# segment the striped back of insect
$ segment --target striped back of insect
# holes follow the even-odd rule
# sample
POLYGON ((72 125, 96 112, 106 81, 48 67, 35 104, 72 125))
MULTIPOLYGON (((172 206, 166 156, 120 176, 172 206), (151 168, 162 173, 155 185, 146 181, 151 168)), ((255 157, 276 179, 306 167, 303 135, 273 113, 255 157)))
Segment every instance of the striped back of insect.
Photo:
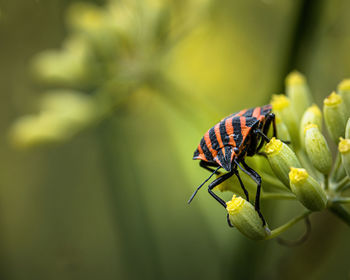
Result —
POLYGON ((209 162, 216 163, 224 168, 226 171, 231 171, 233 158, 237 155, 234 148, 238 148, 238 151, 242 151, 243 145, 252 128, 260 122, 264 121, 267 114, 271 113, 271 105, 265 105, 265 106, 242 110, 242 111, 232 114, 222 120, 213 127, 208 130, 202 138, 197 148, 194 153, 193 159, 197 159, 209 162))

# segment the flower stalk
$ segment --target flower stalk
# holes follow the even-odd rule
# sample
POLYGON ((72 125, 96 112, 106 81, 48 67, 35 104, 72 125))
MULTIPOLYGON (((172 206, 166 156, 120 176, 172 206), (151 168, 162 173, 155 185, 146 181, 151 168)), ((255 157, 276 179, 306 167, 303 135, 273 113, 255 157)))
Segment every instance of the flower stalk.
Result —
POLYGON ((271 234, 269 235, 265 238, 267 240, 272 239, 277 237, 281 234, 286 231, 297 223, 311 214, 311 211, 306 211, 300 215, 296 217, 291 219, 291 220, 279 227, 271 231, 271 234))

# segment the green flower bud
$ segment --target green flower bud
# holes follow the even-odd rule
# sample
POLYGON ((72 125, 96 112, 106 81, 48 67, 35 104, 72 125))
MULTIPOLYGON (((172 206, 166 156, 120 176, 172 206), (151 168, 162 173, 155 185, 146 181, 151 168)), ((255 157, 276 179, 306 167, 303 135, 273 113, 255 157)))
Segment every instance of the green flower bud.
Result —
POLYGON ((302 119, 301 119, 299 132, 300 134, 300 141, 302 146, 304 147, 305 129, 308 124, 316 124, 319 128, 321 132, 322 130, 322 115, 321 111, 317 105, 314 104, 308 108, 303 115, 302 119))
POLYGON ((105 10, 97 6, 90 3, 77 2, 79 3, 73 3, 68 10, 66 16, 67 25, 74 30, 86 32, 102 31, 103 27, 107 24, 105 23, 106 19, 106 14, 105 10))
POLYGON ((345 133, 345 137, 346 139, 350 139, 350 118, 349 118, 346 125, 345 133))
MULTIPOLYGON (((89 45, 100 55, 107 57, 113 57, 119 54, 121 47, 120 40, 128 40, 128 38, 120 35, 120 28, 123 23, 123 19, 126 16, 120 17, 114 17, 111 13, 111 9, 104 9, 94 4, 82 2, 78 2, 72 4, 68 10, 66 16, 67 25, 72 31, 79 34, 84 37, 89 45), (114 20, 118 18, 118 21, 114 20)), ((127 30, 129 37, 132 33, 132 29, 127 30)), ((130 14, 130 10, 129 13, 123 11, 127 14, 130 14)))
POLYGON ((344 137, 346 121, 347 121, 345 114, 345 109, 342 97, 334 92, 327 97, 324 101, 324 105, 323 110, 326 126, 331 137, 335 143, 339 143, 338 142, 339 137, 344 137))
POLYGON ((262 240, 266 238, 270 232, 267 228, 262 225, 262 221, 254 208, 254 206, 244 199, 233 194, 232 200, 228 202, 226 208, 229 214, 229 218, 231 223, 244 235, 251 239, 256 240, 262 240))
POLYGON ((350 139, 345 139, 341 138, 339 143, 338 145, 338 149, 341 155, 342 160, 342 164, 348 176, 350 176, 350 139))
POLYGON ((34 58, 32 68, 33 66, 33 72, 37 79, 51 85, 63 85, 67 87, 74 87, 81 88, 96 85, 101 74, 101 70, 92 58, 88 43, 80 36, 74 35, 65 40, 62 50, 47 50, 40 53, 34 58))
POLYGON ((280 94, 282 95, 273 95, 271 102, 271 103, 273 110, 277 117, 279 117, 282 121, 287 127, 292 141, 292 145, 296 147, 299 145, 299 141, 298 122, 292 107, 291 106, 289 98, 284 95, 280 94))
POLYGON ((270 142, 265 145, 265 151, 272 169, 275 174, 288 188, 290 187, 289 182, 289 175, 290 167, 301 167, 300 163, 295 154, 288 146, 279 140, 272 138, 270 142))
POLYGON ((277 115, 275 119, 276 121, 276 126, 278 134, 278 138, 283 140, 284 141, 291 141, 291 138, 287 127, 277 115))
POLYGON ((12 141, 14 145, 21 148, 25 148, 41 144, 64 141, 75 134, 82 129, 96 121, 99 117, 95 104, 95 100, 89 96, 79 92, 67 90, 49 91, 42 99, 40 105, 40 110, 38 114, 24 116, 18 119, 11 128, 10 135, 12 141))
POLYGON ((291 189, 295 194, 297 198, 304 206, 310 210, 315 211, 320 211, 326 207, 327 200, 327 196, 324 190, 321 186, 316 180, 309 176, 306 170, 302 168, 294 168, 292 167, 289 173, 290 183, 291 189))
POLYGON ((344 101, 344 102, 346 109, 347 114, 346 115, 347 118, 350 117, 350 79, 344 79, 338 86, 338 92, 344 101))
POLYGON ((310 160, 314 167, 318 170, 324 174, 329 174, 332 166, 332 155, 325 138, 320 131, 316 124, 308 124, 305 129, 305 149, 310 160))
POLYGON ((291 103, 291 107, 294 113, 296 114, 297 120, 301 119, 307 107, 311 105, 311 96, 310 91, 305 78, 302 74, 296 71, 293 71, 287 76, 286 81, 286 93, 289 98, 291 103))
POLYGON ((12 125, 10 133, 10 139, 13 145, 17 148, 26 148, 52 142, 59 142, 65 140, 67 136, 66 130, 60 119, 56 115, 49 113, 45 112, 37 115, 29 115, 23 116, 16 120, 14 124, 12 125))

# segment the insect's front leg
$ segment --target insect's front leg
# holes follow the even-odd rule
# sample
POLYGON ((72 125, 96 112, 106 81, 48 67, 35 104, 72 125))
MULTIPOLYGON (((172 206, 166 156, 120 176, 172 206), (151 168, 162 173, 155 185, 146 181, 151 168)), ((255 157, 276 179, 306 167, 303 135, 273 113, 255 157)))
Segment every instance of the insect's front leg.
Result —
POLYGON ((236 167, 233 171, 235 175, 236 175, 238 179, 242 189, 246 197, 246 199, 249 203, 249 194, 242 181, 238 171, 237 168, 237 164, 236 167))
POLYGON ((219 177, 209 184, 208 189, 209 194, 216 200, 226 209, 226 202, 215 194, 212 190, 217 186, 225 181, 231 177, 234 173, 235 172, 231 171, 219 177))
MULTIPOLYGON (((208 187, 208 191, 210 195, 214 197, 215 201, 216 200, 226 209, 227 206, 225 201, 223 200, 219 197, 212 191, 214 188, 228 179, 234 174, 234 171, 230 171, 230 172, 223 175, 212 182, 208 187)), ((229 226, 232 227, 233 227, 229 219, 229 214, 227 214, 227 221, 229 226)))
MULTIPOLYGON (((218 164, 216 163, 207 162, 202 160, 199 163, 200 167, 201 167, 211 172, 215 172, 213 171, 218 167, 218 164), (215 169, 214 169, 210 167, 215 167, 215 169)), ((219 175, 222 173, 218 171, 216 171, 216 173, 214 173, 219 175)))
MULTIPOLYGON (((265 131, 265 127, 263 131, 266 135, 268 132, 269 128, 271 124, 272 121, 273 129, 273 137, 277 138, 277 133, 276 122, 276 118, 274 113, 271 113, 267 115, 266 122, 270 121, 269 122, 268 126, 265 131)), ((290 144, 291 143, 290 141, 282 140, 281 141, 286 144, 290 144)))
POLYGON ((257 188, 255 202, 255 209, 259 215, 263 223, 263 225, 264 227, 266 223, 264 218, 260 210, 260 203, 261 183, 261 178, 259 174, 245 163, 244 159, 240 159, 240 161, 239 163, 236 159, 235 162, 239 168, 253 179, 257 184, 257 188), (243 167, 239 164, 242 163, 243 167))
MULTIPOLYGON (((274 113, 271 113, 267 115, 267 120, 265 121, 269 121, 271 123, 272 120, 273 128, 273 137, 277 138, 277 133, 276 122, 276 118, 274 113)), ((269 123, 267 130, 266 128, 266 132, 264 129, 264 133, 267 134, 268 130, 270 126, 270 125, 269 123)))

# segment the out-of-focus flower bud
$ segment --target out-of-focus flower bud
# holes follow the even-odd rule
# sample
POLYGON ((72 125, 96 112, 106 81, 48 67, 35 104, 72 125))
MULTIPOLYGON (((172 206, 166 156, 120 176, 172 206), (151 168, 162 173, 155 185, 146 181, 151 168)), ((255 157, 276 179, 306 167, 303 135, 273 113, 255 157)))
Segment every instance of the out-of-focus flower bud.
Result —
POLYGON ((350 177, 350 139, 345 139, 341 138, 339 143, 338 145, 338 149, 341 155, 342 160, 342 164, 348 176, 350 177))
POLYGON ((10 135, 11 140, 14 146, 18 148, 26 148, 50 142, 59 142, 65 140, 67 135, 61 121, 54 115, 50 113, 46 112, 47 113, 41 113, 38 115, 28 115, 18 118, 11 128, 10 135))
POLYGON ((313 124, 317 125, 320 131, 322 131, 322 115, 321 111, 317 105, 314 104, 308 108, 304 113, 301 119, 299 133, 300 131, 300 141, 302 146, 304 147, 305 129, 308 124, 313 124))
MULTIPOLYGON (((78 33, 86 39, 86 40, 97 53, 102 57, 117 57, 121 47, 121 40, 127 38, 120 38, 118 30, 118 22, 121 26, 122 17, 112 17, 110 9, 104 9, 93 4, 82 2, 78 2, 71 5, 68 11, 66 18, 67 24, 74 32, 78 33)), ((121 2, 119 6, 122 6, 121 2)), ((109 63, 112 61, 106 61, 109 63)))
POLYGON ((251 239, 256 240, 261 240, 265 239, 268 235, 269 230, 262 225, 262 221, 259 216, 257 212, 255 211, 254 206, 241 197, 237 197, 236 195, 233 195, 232 200, 227 202, 227 206, 226 208, 229 214, 229 218, 231 223, 244 235, 251 239))
POLYGON ((282 141, 286 141, 290 142, 291 140, 291 138, 287 127, 282 121, 280 117, 276 116, 276 122, 277 134, 278 138, 284 140, 282 141))
MULTIPOLYGON (((140 14, 139 5, 137 1, 109 1, 108 8, 112 22, 112 23, 117 30, 120 35, 121 33, 121 39, 132 36, 139 36, 140 32, 144 31, 145 25, 144 27, 140 21, 140 14)), ((154 7, 156 8, 152 10, 153 15, 157 14, 158 8, 154 7)))
POLYGON ((344 79, 338 86, 338 92, 342 98, 344 102, 346 109, 346 117, 349 118, 350 116, 350 79, 344 79))
POLYGON ((273 110, 277 117, 279 117, 286 126, 287 126, 292 143, 293 146, 296 147, 299 145, 299 139, 298 124, 296 116, 291 106, 291 104, 289 98, 284 95, 280 94, 282 95, 273 95, 271 102, 271 103, 273 110))
POLYGON ((63 91, 54 91, 45 95, 41 101, 40 108, 40 112, 36 115, 31 115, 22 117, 17 120, 11 129, 10 136, 12 141, 15 146, 23 148, 45 143, 58 142, 65 140, 96 120, 98 116, 93 99, 87 95, 78 92, 61 90, 63 91))
POLYGON ((286 78, 286 93, 290 100, 292 109, 296 115, 298 122, 301 119, 307 107, 311 106, 311 96, 310 91, 305 78, 302 74, 296 71, 292 71, 286 78))
POLYGON ((64 45, 62 50, 47 50, 42 52, 36 56, 33 62, 33 71, 35 76, 40 80, 48 84, 57 85, 72 86, 80 88, 96 84, 96 82, 99 78, 101 74, 91 57, 89 47, 85 41, 79 36, 73 36, 65 41, 64 45))
POLYGON ((289 188, 289 175, 290 167, 301 167, 300 163, 295 154, 288 146, 279 140, 272 138, 270 142, 265 145, 265 151, 272 169, 276 176, 289 188))
POLYGON ((44 95, 40 101, 40 107, 41 111, 49 112, 60 116, 75 125, 83 126, 90 123, 96 116, 96 108, 95 99, 88 95, 80 92, 68 90, 57 90, 48 92, 44 95))
POLYGON ((291 190, 294 192, 297 198, 304 206, 310 210, 315 211, 319 211, 325 208, 327 201, 327 196, 324 190, 318 182, 310 176, 305 169, 301 168, 292 168, 289 174, 291 190))
POLYGON ((310 160, 314 167, 324 174, 329 174, 332 166, 332 155, 325 138, 320 131, 316 124, 308 124, 305 128, 305 149, 310 160))
POLYGON ((338 142, 339 137, 344 137, 345 132, 345 128, 347 119, 345 115, 345 107, 343 102, 342 97, 334 92, 332 94, 327 97, 324 101, 324 105, 323 110, 326 126, 331 137, 335 143, 339 143, 338 142))
POLYGON ((91 3, 78 2, 72 4, 69 8, 66 15, 66 20, 69 26, 77 31, 90 32, 96 31, 100 31, 105 24, 105 10, 91 3))
POLYGON ((349 118, 346 125, 345 134, 345 138, 350 139, 350 118, 349 118))

